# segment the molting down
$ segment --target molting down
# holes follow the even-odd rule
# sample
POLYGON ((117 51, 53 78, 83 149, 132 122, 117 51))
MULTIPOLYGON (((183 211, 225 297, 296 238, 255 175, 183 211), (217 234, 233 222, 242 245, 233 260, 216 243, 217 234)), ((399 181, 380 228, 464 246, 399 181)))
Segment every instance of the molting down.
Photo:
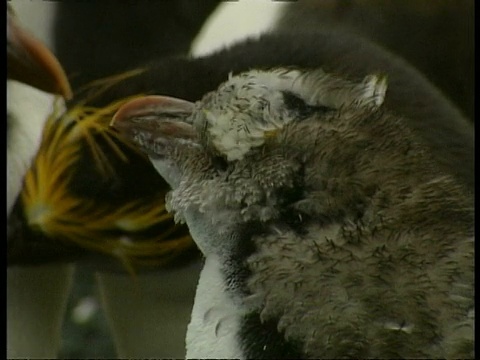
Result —
POLYGON ((453 178, 438 170, 426 148, 405 125, 402 118, 382 107, 387 83, 382 77, 371 76, 359 84, 317 71, 278 69, 266 72, 252 71, 232 78, 195 104, 164 97, 151 97, 125 105, 114 118, 112 125, 147 152, 154 166, 174 189, 167 195, 167 203, 178 219, 186 222, 194 239, 206 258, 187 335, 187 357, 291 358, 380 357, 473 357, 473 293, 473 201, 453 178))

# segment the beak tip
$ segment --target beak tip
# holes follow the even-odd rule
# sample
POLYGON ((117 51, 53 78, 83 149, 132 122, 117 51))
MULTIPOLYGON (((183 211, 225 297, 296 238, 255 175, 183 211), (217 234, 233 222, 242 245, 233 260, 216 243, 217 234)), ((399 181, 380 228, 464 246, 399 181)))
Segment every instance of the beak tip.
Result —
POLYGON ((64 87, 63 90, 60 91, 60 93, 63 97, 67 101, 72 99, 73 97, 73 92, 68 82, 67 83, 64 87))
POLYGON ((109 126, 115 128, 115 124, 117 121, 118 120, 117 113, 115 113, 112 118, 109 124, 109 126))

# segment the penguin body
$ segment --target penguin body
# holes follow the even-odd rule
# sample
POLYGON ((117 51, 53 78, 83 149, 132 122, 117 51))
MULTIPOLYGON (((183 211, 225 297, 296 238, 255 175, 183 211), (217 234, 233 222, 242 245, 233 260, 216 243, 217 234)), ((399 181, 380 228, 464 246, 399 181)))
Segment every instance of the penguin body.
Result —
POLYGON ((187 54, 191 43, 200 30, 203 24, 220 2, 216 0, 210 0, 193 3, 185 0, 175 1, 168 0, 159 2, 145 1, 141 3, 135 2, 126 3, 121 6, 115 1, 89 2, 61 2, 56 5, 55 18, 53 22, 54 44, 56 53, 71 79, 74 88, 78 88, 98 79, 126 71, 132 67, 143 63, 148 59, 187 54))
MULTIPOLYGON (((68 98, 72 95, 69 83, 62 68, 53 54, 39 41, 21 27, 11 7, 7 3, 7 194, 7 246, 9 250, 16 247, 21 240, 14 235, 26 225, 18 218, 18 200, 23 189, 24 178, 34 159, 40 143, 42 130, 46 122, 47 114, 54 109, 54 94, 68 98)), ((26 358, 30 357, 47 358, 54 358, 60 345, 60 334, 63 316, 66 306, 72 275, 72 267, 64 264, 57 264, 53 266, 29 268, 7 267, 7 331, 7 358, 26 358)), ((62 100, 58 98, 57 107, 61 108, 62 100)), ((55 254, 55 247, 50 249, 55 254)))
POLYGON ((187 335, 187 358, 212 357, 266 358, 340 358, 345 357, 386 358, 473 358, 473 320, 474 314, 473 279, 473 201, 464 187, 434 162, 428 149, 408 127, 407 122, 388 107, 388 91, 383 81, 373 81, 375 98, 374 104, 356 99, 346 101, 340 96, 328 106, 323 106, 336 95, 312 70, 300 70, 306 80, 287 76, 292 72, 266 71, 253 71, 233 77, 196 103, 190 115, 173 118, 168 115, 174 99, 154 98, 145 109, 128 104, 114 116, 113 126, 146 152, 156 169, 172 188, 166 199, 167 207, 178 221, 185 221, 193 238, 206 258, 187 335), (251 144, 243 156, 230 158, 220 144, 210 140, 210 136, 225 128, 225 123, 231 124, 234 131, 251 134, 257 126, 276 130, 264 132, 262 144, 252 137, 240 136, 237 141, 251 144), (292 103, 286 93, 290 91, 297 101, 292 103), (243 119, 244 130, 237 125, 238 119, 243 119))

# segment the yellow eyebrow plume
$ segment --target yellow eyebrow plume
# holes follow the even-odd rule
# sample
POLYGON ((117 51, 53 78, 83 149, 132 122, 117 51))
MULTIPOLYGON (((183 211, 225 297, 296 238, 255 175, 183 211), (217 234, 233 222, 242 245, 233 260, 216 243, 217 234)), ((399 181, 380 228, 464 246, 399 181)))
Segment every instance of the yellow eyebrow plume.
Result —
POLYGON ((78 105, 62 114, 57 106, 47 120, 38 153, 25 177, 21 196, 28 225, 55 240, 72 243, 92 251, 103 253, 118 259, 132 273, 137 266, 161 266, 173 261, 176 257, 195 246, 186 229, 174 224, 173 219, 167 212, 164 205, 165 189, 159 189, 158 193, 148 199, 134 199, 119 206, 89 198, 83 198, 70 191, 75 168, 81 156, 81 144, 86 144, 95 165, 103 175, 113 171, 105 154, 97 144, 94 135, 102 137, 113 150, 114 154, 124 161, 128 161, 127 157, 113 140, 116 136, 108 127, 112 114, 123 104, 133 98, 129 97, 113 103, 103 108, 95 108, 82 105, 78 105), (163 231, 146 231, 153 227, 160 227, 163 231))

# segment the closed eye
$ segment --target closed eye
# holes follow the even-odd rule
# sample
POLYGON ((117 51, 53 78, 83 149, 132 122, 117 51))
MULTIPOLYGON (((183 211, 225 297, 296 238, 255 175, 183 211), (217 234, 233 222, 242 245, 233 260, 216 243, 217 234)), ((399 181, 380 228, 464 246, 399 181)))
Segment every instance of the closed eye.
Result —
POLYGON ((219 172, 223 172, 224 171, 228 168, 228 164, 227 162, 223 157, 219 156, 213 156, 211 160, 212 162, 213 167, 219 172))
POLYGON ((325 114, 329 112, 335 111, 335 109, 330 107, 320 105, 318 106, 313 106, 306 104, 304 100, 292 93, 287 91, 282 91, 285 106, 290 110, 295 112, 299 118, 305 118, 310 116, 314 114, 321 114, 319 115, 325 114))

